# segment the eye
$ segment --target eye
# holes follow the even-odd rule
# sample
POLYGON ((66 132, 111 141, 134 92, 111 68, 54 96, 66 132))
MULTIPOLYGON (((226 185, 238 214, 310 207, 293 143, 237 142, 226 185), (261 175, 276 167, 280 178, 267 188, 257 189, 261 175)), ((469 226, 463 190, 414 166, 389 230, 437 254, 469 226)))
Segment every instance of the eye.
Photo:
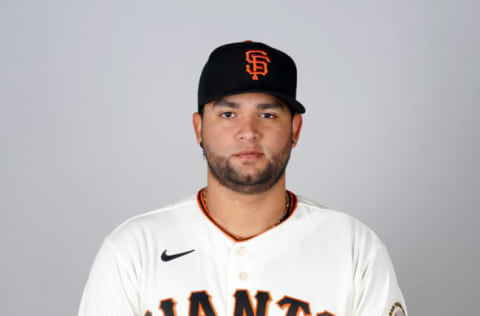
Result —
POLYGON ((276 115, 272 113, 270 113, 266 112, 268 113, 263 113, 262 112, 261 117, 268 119, 272 119, 276 117, 276 115))
POLYGON ((219 115, 221 115, 221 117, 226 118, 230 118, 234 117, 234 113, 232 112, 230 112, 226 111, 228 112, 223 112, 219 115))

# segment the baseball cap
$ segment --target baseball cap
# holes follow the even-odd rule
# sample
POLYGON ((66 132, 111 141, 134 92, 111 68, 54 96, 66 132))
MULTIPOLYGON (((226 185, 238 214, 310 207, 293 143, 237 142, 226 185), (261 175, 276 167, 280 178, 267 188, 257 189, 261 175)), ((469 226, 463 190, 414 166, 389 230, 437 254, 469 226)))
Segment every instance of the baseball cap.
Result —
POLYGON ((287 104, 293 113, 304 113, 305 109, 301 103, 296 100, 297 70, 293 59, 285 53, 260 42, 244 41, 220 46, 211 53, 201 73, 198 91, 198 111, 201 112, 202 107, 207 103, 218 98, 230 95, 251 92, 257 92, 269 94, 279 98, 287 104))

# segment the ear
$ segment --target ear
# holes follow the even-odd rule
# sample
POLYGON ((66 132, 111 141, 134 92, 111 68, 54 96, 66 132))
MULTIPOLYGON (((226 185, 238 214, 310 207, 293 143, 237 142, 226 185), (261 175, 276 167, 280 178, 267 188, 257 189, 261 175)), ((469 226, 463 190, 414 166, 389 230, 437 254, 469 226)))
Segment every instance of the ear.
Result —
POLYGON ((195 113, 194 113, 192 118, 193 124, 194 129, 196 138, 197 139, 197 143, 201 146, 202 139, 201 134, 202 136, 201 130, 202 132, 202 119, 201 115, 197 112, 195 113))
POLYGON ((292 148, 296 146, 298 142, 300 135, 301 130, 303 121, 301 114, 295 113, 293 118, 292 121, 292 139, 293 143, 292 144, 292 148))

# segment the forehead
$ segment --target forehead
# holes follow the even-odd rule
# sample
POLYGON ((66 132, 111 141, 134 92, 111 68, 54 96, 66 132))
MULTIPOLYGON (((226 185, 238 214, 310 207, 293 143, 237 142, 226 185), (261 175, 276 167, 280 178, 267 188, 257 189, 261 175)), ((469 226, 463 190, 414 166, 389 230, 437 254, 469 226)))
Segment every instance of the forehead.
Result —
POLYGON ((288 109, 286 105, 283 101, 276 97, 268 94, 262 93, 241 93, 222 97, 218 99, 212 101, 206 104, 206 106, 212 106, 213 108, 222 106, 226 106, 239 108, 243 107, 252 106, 259 107, 263 106, 276 107, 281 110, 288 109))

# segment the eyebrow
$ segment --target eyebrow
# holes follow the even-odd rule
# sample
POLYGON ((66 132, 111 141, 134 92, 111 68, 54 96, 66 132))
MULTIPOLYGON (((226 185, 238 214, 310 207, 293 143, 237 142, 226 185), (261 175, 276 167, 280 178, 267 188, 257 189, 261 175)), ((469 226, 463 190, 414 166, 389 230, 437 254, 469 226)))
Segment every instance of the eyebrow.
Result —
MULTIPOLYGON (((239 103, 230 101, 220 98, 213 103, 213 108, 221 106, 230 108, 234 109, 238 109, 241 105, 239 103)), ((273 102, 271 103, 262 103, 257 105, 257 109, 259 110, 274 109, 278 109, 283 110, 285 106, 283 103, 279 102, 273 102)))
POLYGON ((217 100, 213 103, 213 108, 220 106, 222 106, 232 108, 238 108, 239 106, 239 104, 235 102, 228 101, 224 99, 221 98, 217 100))
POLYGON ((278 109, 283 110, 284 106, 282 103, 278 102, 275 102, 271 103, 265 103, 259 104, 257 105, 257 109, 263 110, 270 109, 278 109))

